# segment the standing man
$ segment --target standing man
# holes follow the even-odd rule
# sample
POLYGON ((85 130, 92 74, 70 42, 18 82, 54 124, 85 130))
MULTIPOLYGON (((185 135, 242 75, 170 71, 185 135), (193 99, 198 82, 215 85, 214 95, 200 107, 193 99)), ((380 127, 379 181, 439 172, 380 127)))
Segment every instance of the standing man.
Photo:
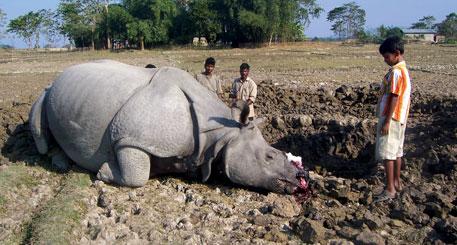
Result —
POLYGON ((253 103, 254 103, 257 95, 257 86, 253 80, 249 76, 250 66, 246 63, 242 63, 240 67, 240 78, 235 79, 233 83, 230 95, 230 98, 232 98, 232 104, 235 104, 237 100, 242 100, 246 102, 249 106, 249 113, 248 118, 251 122, 254 119, 255 115, 253 103))
POLYGON ((215 66, 215 59, 212 57, 210 57, 206 59, 204 66, 205 71, 195 76, 196 80, 201 84, 212 92, 213 92, 221 99, 223 99, 223 92, 222 88, 221 81, 218 76, 213 74, 213 73, 215 66))

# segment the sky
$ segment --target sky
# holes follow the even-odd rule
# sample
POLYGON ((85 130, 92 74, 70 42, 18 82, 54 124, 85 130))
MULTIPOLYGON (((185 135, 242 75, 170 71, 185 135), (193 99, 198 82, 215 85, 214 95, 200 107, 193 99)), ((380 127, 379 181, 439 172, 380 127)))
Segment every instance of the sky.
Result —
MULTIPOLYGON (((423 17, 431 15, 435 17, 438 23, 443 21, 448 14, 452 12, 457 12, 457 0, 363 0, 354 0, 360 7, 366 11, 366 29, 372 30, 383 24, 389 26, 396 26, 406 28, 423 17)), ((0 0, 0 7, 7 15, 7 23, 11 19, 13 19, 30 11, 35 11, 41 9, 50 9, 55 10, 60 0, 0 0)), ((331 23, 326 20, 327 15, 329 11, 346 3, 351 2, 351 0, 317 0, 317 3, 325 10, 318 19, 311 19, 311 23, 305 30, 305 35, 309 37, 332 37, 331 23)), ((16 38, 3 38, 0 43, 12 45, 16 47, 23 48, 26 46, 24 42, 16 38)))

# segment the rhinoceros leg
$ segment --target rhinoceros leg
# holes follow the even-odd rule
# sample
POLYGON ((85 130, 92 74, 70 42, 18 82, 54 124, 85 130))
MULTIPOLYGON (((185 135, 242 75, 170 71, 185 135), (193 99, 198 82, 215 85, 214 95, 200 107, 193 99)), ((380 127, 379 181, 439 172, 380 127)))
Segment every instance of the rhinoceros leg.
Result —
POLYGON ((137 187, 144 186, 149 178, 150 168, 150 159, 149 154, 137 148, 131 147, 123 147, 116 149, 117 163, 113 162, 107 162, 103 164, 99 171, 97 175, 98 178, 106 182, 113 182, 123 186, 137 187))
POLYGON ((52 165, 60 171, 65 171, 69 170, 70 166, 71 166, 71 162, 69 158, 66 154, 66 153, 56 146, 51 151, 52 161, 52 165))
POLYGON ((48 122, 47 122, 45 106, 46 102, 47 88, 40 96, 33 105, 30 112, 29 117, 30 130, 32 134, 36 146, 40 154, 45 154, 48 152, 49 148, 50 133, 48 127, 48 122))

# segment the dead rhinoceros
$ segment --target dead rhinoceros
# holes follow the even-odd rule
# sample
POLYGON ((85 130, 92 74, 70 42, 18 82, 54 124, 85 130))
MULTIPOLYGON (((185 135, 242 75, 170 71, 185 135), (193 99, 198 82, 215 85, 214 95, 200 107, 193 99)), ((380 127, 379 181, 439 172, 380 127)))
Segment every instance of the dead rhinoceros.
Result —
POLYGON ((44 155, 55 141, 66 155, 78 165, 95 173, 100 180, 135 187, 144 186, 151 175, 194 171, 200 173, 204 182, 208 179, 216 161, 220 163, 224 172, 231 181, 243 185, 262 188, 281 193, 302 192, 307 186, 301 163, 289 161, 285 153, 268 145, 254 122, 245 123, 246 113, 242 123, 232 119, 231 110, 211 92, 199 84, 190 74, 177 68, 167 67, 156 69, 149 69, 132 66, 113 61, 103 60, 73 66, 65 70, 50 87, 46 89, 34 104, 30 113, 30 126, 38 151, 44 155))

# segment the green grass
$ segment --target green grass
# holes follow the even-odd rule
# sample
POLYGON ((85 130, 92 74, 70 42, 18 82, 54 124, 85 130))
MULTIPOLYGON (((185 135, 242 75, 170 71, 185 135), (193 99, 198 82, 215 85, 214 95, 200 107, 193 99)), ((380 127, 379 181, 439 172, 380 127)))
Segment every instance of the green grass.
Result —
MULTIPOLYGON (((15 200, 9 200, 7 197, 7 193, 18 191, 22 189, 30 189, 36 186, 40 183, 34 175, 40 171, 44 170, 40 168, 33 168, 23 165, 18 164, 16 165, 11 165, 2 171, 0 171, 0 190, 2 190, 0 193, 0 218, 3 218, 8 215, 8 207, 15 204, 15 200)), ((21 241, 24 234, 22 233, 11 233, 1 244, 17 244, 21 241)), ((24 195, 20 195, 16 197, 21 199, 30 197, 24 195)), ((27 226, 24 223, 22 226, 23 227, 27 226)))
POLYGON ((20 187, 18 186, 23 185, 27 187, 31 187, 37 185, 39 182, 31 174, 33 170, 29 167, 21 165, 12 165, 0 172, 0 189, 9 190, 15 187, 20 187))
POLYGON ((5 190, 5 192, 0 193, 0 218, 7 212, 7 205, 9 201, 5 196, 6 191, 10 191, 15 188, 18 188, 23 185, 24 187, 29 188, 35 186, 39 183, 32 174, 33 169, 32 171, 29 167, 21 165, 12 165, 0 172, 0 190, 5 190))
POLYGON ((0 215, 4 213, 6 211, 6 207, 5 207, 7 199, 6 201, 6 199, 1 193, 0 195, 0 215))
POLYGON ((84 173, 78 173, 70 172, 64 181, 64 185, 60 192, 51 200, 47 204, 32 221, 28 228, 24 243, 51 244, 69 244, 75 241, 72 232, 80 223, 82 217, 84 217, 87 212, 87 206, 83 199, 87 194, 86 190, 88 189, 91 183, 89 175, 84 173))

